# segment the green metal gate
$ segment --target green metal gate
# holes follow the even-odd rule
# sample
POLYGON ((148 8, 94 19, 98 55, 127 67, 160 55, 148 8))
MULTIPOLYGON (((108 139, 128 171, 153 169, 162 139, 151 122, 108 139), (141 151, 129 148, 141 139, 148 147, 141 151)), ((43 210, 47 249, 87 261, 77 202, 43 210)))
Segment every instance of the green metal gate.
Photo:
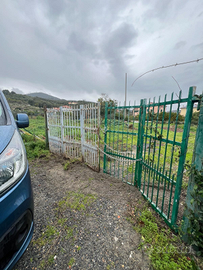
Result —
POLYGON ((140 105, 109 107, 106 103, 105 112, 104 135, 104 153, 103 168, 104 172, 114 176, 131 185, 136 185, 142 194, 150 203, 153 208, 163 217, 165 221, 170 227, 175 229, 176 227, 183 175, 192 115, 194 88, 190 86, 188 97, 183 99, 181 90, 178 96, 174 100, 174 94, 171 95, 171 99, 167 101, 167 94, 162 102, 160 96, 158 101, 152 101, 141 100, 140 105), (180 105, 186 105, 187 109, 185 118, 180 116, 180 105))

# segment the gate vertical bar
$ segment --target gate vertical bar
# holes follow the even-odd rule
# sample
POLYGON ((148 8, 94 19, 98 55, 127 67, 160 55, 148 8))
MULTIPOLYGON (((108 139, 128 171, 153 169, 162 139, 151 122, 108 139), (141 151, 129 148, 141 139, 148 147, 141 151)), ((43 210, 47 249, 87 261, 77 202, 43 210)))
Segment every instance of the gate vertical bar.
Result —
POLYGON ((64 152, 64 131, 63 116, 63 109, 64 108, 60 107, 60 117, 61 131, 61 148, 63 154, 64 152))
MULTIPOLYGON (((107 137, 107 125, 108 109, 108 104, 109 103, 105 102, 105 128, 104 132, 105 130, 104 141, 104 153, 106 153, 106 149, 107 137)), ((104 154, 103 167, 103 171, 105 174, 106 170, 106 154, 104 154)))
MULTIPOLYGON (((140 103, 139 120, 138 135, 137 144, 137 148, 136 159, 140 159, 142 158, 143 150, 143 140, 145 123, 146 111, 146 102, 145 98, 144 100, 142 99, 140 103)), ((137 185, 140 189, 141 185, 142 169, 142 161, 137 161, 139 162, 136 162, 135 174, 135 178, 134 185, 137 185)))
POLYGON ((181 145, 179 162, 177 175, 175 191, 174 198, 172 213, 171 221, 171 225, 175 225, 176 223, 178 211, 180 197, 182 182, 184 167, 185 160, 187 149, 189 134, 193 108, 193 103, 192 98, 196 90, 196 87, 190 87, 189 90, 187 105, 187 109, 185 119, 184 128, 182 137, 182 141, 181 145))
POLYGON ((84 135, 85 137, 84 130, 84 105, 80 105, 80 121, 81 137, 81 146, 82 160, 84 161, 85 157, 84 154, 85 156, 84 149, 84 142, 85 140, 84 135))

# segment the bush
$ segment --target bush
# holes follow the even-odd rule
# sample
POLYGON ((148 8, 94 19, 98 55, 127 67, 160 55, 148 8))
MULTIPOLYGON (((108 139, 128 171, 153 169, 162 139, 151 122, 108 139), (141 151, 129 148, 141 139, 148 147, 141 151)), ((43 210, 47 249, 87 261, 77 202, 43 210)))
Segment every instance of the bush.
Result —
POLYGON ((46 148, 45 142, 37 139, 34 142, 34 138, 35 137, 24 134, 22 136, 25 146, 27 154, 27 158, 30 159, 38 158, 42 156, 48 156, 50 152, 46 148))
POLYGON ((191 123, 195 125, 199 124, 198 123, 199 116, 199 112, 195 112, 192 114, 192 118, 191 123))

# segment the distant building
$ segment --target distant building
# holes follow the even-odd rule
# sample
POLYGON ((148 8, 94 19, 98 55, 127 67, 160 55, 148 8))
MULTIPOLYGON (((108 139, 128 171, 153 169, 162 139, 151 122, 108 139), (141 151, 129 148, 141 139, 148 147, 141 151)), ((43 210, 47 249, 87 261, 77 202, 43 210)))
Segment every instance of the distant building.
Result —
MULTIPOLYGON (((62 106, 62 108, 69 109, 73 109, 69 106, 66 105, 62 106)), ((54 110, 59 111, 61 109, 58 107, 53 107, 54 110)))
POLYGON ((69 106, 66 105, 62 106, 62 108, 71 109, 73 109, 69 106))
MULTIPOLYGON (((185 106, 180 109, 181 111, 180 110, 180 115, 185 116, 186 115, 187 107, 185 106)), ((197 105, 195 104, 193 108, 193 113, 196 112, 197 112, 197 105)))
MULTIPOLYGON (((152 107, 154 106, 149 107, 149 112, 154 112, 154 114, 158 113, 159 111, 159 113, 163 111, 164 107, 164 105, 159 105, 161 106, 156 106, 152 107)), ((139 115, 139 108, 134 108, 136 109, 133 109, 134 116, 139 115)), ((149 104, 154 104, 152 102, 149 104)), ((148 113, 148 110, 147 111, 148 113)))
POLYGON ((79 103, 75 102, 68 102, 68 104, 70 104, 75 105, 79 103))

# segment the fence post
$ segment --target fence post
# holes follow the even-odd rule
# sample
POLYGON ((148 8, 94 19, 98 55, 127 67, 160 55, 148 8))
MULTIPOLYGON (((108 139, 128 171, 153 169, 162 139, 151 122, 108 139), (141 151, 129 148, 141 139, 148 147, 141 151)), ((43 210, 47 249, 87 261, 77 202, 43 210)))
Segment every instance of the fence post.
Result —
POLYGON ((64 108, 60 107, 60 116, 61 130, 61 145, 62 153, 64 153, 64 131, 63 116, 63 109, 64 108))
POLYGON ((177 217, 179 205, 180 196, 181 190, 183 173, 184 169, 185 160, 187 149, 191 121, 193 109, 193 103, 192 98, 195 92, 196 88, 197 87, 190 87, 189 89, 187 105, 187 109, 185 119, 184 128, 182 137, 182 141, 181 145, 179 162, 178 167, 176 183, 175 192, 174 196, 172 213, 171 220, 171 224, 174 225, 176 224, 177 217))
POLYGON ((46 106, 44 106, 44 110, 45 124, 45 136, 46 140, 45 143, 46 149, 49 149, 49 145, 48 132, 48 123, 47 114, 47 110, 46 106))
POLYGON ((84 153, 85 155, 84 150, 84 143, 85 139, 84 135, 85 137, 84 130, 84 105, 80 105, 80 120, 81 136, 81 145, 82 159, 84 162, 84 153))
MULTIPOLYGON (((143 140, 145 123, 146 111, 146 100, 141 99, 140 103, 139 118, 138 135, 137 142, 137 146, 136 159, 140 159, 142 158, 143 148, 143 140)), ((142 161, 136 161, 135 176, 134 185, 138 186, 139 189, 141 186, 142 168, 142 161)))
MULTIPOLYGON (((203 141, 203 97, 199 102, 200 107, 200 111, 197 129, 196 134, 194 149, 193 153, 192 166, 194 166, 197 171, 201 172, 203 169, 203 149, 202 145, 203 141)), ((188 237, 187 230, 189 229, 190 225, 190 220, 188 219, 188 215, 190 212, 190 210, 194 211, 194 209, 198 218, 198 211, 198 207, 197 207, 195 198, 192 197, 191 192, 194 190, 195 182, 194 174, 191 174, 189 179, 187 191, 186 202, 186 209, 183 218, 183 224, 182 228, 183 234, 183 240, 188 243, 188 237), (192 199, 194 199, 194 203, 191 202, 192 199)))
MULTIPOLYGON (((107 137, 107 122, 108 124, 107 120, 108 122, 107 116, 108 118, 108 102, 105 102, 105 127, 104 142, 104 153, 106 153, 106 149, 107 137)), ((103 165, 103 171, 105 174, 106 170, 106 154, 104 154, 103 165)))

